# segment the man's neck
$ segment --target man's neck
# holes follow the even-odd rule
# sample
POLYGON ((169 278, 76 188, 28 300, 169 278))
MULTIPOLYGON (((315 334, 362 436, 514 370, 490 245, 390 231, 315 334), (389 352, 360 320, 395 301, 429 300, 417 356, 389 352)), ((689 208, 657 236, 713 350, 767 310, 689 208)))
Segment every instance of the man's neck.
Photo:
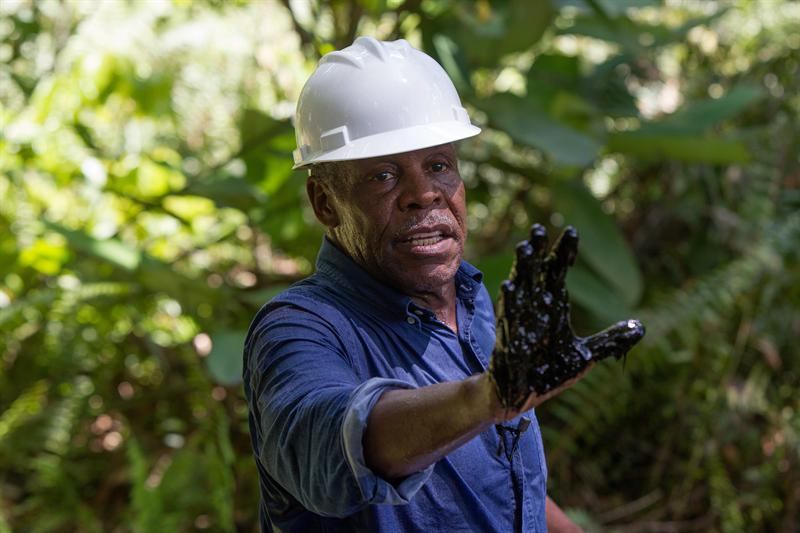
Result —
POLYGON ((430 292, 423 292, 416 294, 408 294, 412 301, 419 306, 428 309, 434 313, 438 319, 450 328, 454 332, 458 332, 457 322, 456 289, 455 282, 453 281, 443 286, 438 290, 430 292))
POLYGON ((391 280, 385 278, 382 272, 372 270, 352 255, 346 251, 346 247, 339 242, 335 235, 329 232, 326 237, 337 249, 346 255, 357 264, 368 274, 380 282, 392 287, 410 298, 417 305, 433 312, 437 318, 454 332, 458 332, 457 322, 456 301, 457 296, 455 278, 442 285, 428 289, 415 291, 393 284, 391 280))

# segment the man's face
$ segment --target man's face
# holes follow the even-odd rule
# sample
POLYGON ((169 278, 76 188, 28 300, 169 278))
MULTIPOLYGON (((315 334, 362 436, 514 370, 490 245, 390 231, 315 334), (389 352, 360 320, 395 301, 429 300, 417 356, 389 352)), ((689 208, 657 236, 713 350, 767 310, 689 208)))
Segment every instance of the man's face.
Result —
POLYGON ((467 232, 464 185, 458 172, 456 154, 452 143, 405 153, 345 162, 346 183, 332 185, 338 189, 332 200, 338 219, 338 225, 329 227, 335 240, 353 259, 373 275, 407 294, 413 294, 433 292, 452 281, 461 261, 467 232))

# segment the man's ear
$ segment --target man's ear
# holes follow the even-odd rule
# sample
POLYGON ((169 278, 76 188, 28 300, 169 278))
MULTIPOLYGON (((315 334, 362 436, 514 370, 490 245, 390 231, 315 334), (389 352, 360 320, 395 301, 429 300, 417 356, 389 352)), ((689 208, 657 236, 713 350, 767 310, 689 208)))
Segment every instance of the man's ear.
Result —
POLYGON ((323 182, 311 175, 307 181, 306 188, 308 196, 316 217, 322 224, 331 229, 337 227, 340 223, 339 215, 331 192, 323 182))

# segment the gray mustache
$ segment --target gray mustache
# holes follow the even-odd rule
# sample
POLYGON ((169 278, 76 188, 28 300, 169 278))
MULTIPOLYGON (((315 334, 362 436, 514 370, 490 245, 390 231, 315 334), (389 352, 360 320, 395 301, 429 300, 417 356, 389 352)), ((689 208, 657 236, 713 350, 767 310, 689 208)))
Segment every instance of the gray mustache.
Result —
POLYGON ((446 225, 451 233, 455 234, 456 233, 455 229, 458 225, 454 218, 443 213, 434 211, 426 214, 422 217, 416 218, 418 217, 412 218, 401 227, 397 232, 395 236, 398 237, 401 235, 408 233, 427 226, 440 225, 446 225))

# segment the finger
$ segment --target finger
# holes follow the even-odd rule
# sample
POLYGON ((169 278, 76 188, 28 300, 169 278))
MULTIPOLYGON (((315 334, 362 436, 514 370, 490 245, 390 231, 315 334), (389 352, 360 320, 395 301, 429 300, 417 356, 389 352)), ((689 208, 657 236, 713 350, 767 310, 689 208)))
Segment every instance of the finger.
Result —
POLYGON ((592 360, 597 361, 612 356, 618 359, 626 355, 629 350, 645 336, 645 327, 637 320, 626 320, 618 323, 600 332, 585 339, 586 345, 592 353, 592 360))
POLYGON ((548 257, 546 261, 546 274, 549 286, 553 289, 560 287, 564 281, 568 267, 573 264, 577 255, 578 241, 579 239, 578 234, 574 227, 568 226, 559 237, 553 248, 553 252, 548 257))
POLYGON ((534 250, 535 254, 542 260, 545 258, 547 250, 548 239, 546 230, 544 226, 538 223, 531 226, 529 237, 529 241, 534 250))
POLYGON ((500 308, 503 313, 503 317, 506 322, 516 316, 518 304, 517 286, 511 280, 506 280, 501 284, 500 297, 500 308))
POLYGON ((535 256, 534 249, 528 241, 522 241, 516 245, 516 252, 515 261, 509 277, 516 285, 526 286, 530 279, 530 275, 531 271, 538 268, 535 264, 535 256))
POLYGON ((535 284, 539 274, 541 264, 546 255, 547 249, 547 234, 545 228, 540 224, 534 224, 531 228, 528 240, 520 242, 516 248, 516 254, 515 261, 509 278, 515 282, 515 283, 526 287, 535 284))
POLYGON ((548 239, 546 229, 540 224, 534 224, 531 228, 528 241, 533 251, 533 256, 531 260, 529 272, 527 274, 527 280, 533 288, 539 282, 541 269, 547 255, 548 243, 548 239))

